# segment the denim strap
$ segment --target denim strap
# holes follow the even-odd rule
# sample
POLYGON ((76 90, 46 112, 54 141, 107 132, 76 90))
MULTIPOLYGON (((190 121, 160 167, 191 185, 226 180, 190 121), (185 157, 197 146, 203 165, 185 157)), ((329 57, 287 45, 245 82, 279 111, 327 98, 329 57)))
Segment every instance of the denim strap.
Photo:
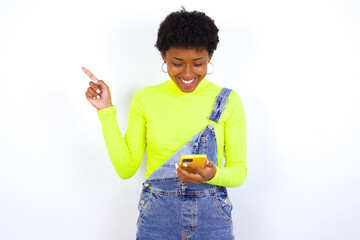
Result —
POLYGON ((223 111, 224 111, 225 108, 228 101, 228 98, 232 90, 231 89, 223 88, 219 94, 216 98, 216 100, 211 113, 208 119, 218 123, 223 111))

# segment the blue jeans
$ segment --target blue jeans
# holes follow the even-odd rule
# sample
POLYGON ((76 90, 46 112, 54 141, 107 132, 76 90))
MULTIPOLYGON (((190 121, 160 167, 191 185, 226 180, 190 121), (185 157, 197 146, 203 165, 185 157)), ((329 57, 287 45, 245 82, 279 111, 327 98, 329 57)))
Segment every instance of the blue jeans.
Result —
MULTIPOLYGON (((227 194, 226 188, 205 183, 194 184, 188 183, 183 183, 177 176, 175 167, 175 163, 179 163, 181 155, 203 154, 207 154, 207 159, 217 165, 217 146, 215 132, 212 124, 208 124, 203 130, 194 136, 155 171, 151 175, 143 184, 143 188, 138 206, 139 210, 139 215, 137 223, 137 239, 142 240, 175 240, 184 239, 193 240, 198 239, 215 240, 229 240, 234 239, 231 215, 232 208, 232 204, 227 194)), ((231 90, 223 88, 217 98, 209 118, 213 122, 218 122, 225 107, 231 90)))

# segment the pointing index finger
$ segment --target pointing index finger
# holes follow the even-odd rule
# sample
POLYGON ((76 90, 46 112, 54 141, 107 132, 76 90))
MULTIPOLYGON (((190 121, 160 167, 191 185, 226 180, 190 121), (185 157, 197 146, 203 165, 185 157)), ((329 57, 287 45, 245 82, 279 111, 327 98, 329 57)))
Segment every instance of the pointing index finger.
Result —
POLYGON ((92 72, 89 71, 86 67, 82 67, 82 70, 88 75, 90 79, 97 82, 98 81, 99 81, 92 72))

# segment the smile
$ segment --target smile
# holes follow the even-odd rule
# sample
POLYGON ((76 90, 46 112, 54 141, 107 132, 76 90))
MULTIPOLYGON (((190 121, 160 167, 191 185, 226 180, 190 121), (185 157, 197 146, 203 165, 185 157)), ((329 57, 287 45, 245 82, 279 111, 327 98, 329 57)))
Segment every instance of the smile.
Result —
POLYGON ((185 80, 179 77, 178 76, 179 81, 180 79, 182 83, 186 86, 191 86, 192 84, 193 83, 194 83, 197 78, 197 77, 194 78, 190 80, 185 80))

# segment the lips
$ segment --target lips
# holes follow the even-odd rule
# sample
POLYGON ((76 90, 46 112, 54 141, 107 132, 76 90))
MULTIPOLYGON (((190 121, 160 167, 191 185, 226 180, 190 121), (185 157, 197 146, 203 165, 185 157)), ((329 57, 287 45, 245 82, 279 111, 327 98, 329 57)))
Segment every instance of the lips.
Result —
POLYGON ((182 85, 187 86, 191 86, 195 83, 198 78, 198 76, 192 79, 183 79, 179 77, 177 77, 182 85))

